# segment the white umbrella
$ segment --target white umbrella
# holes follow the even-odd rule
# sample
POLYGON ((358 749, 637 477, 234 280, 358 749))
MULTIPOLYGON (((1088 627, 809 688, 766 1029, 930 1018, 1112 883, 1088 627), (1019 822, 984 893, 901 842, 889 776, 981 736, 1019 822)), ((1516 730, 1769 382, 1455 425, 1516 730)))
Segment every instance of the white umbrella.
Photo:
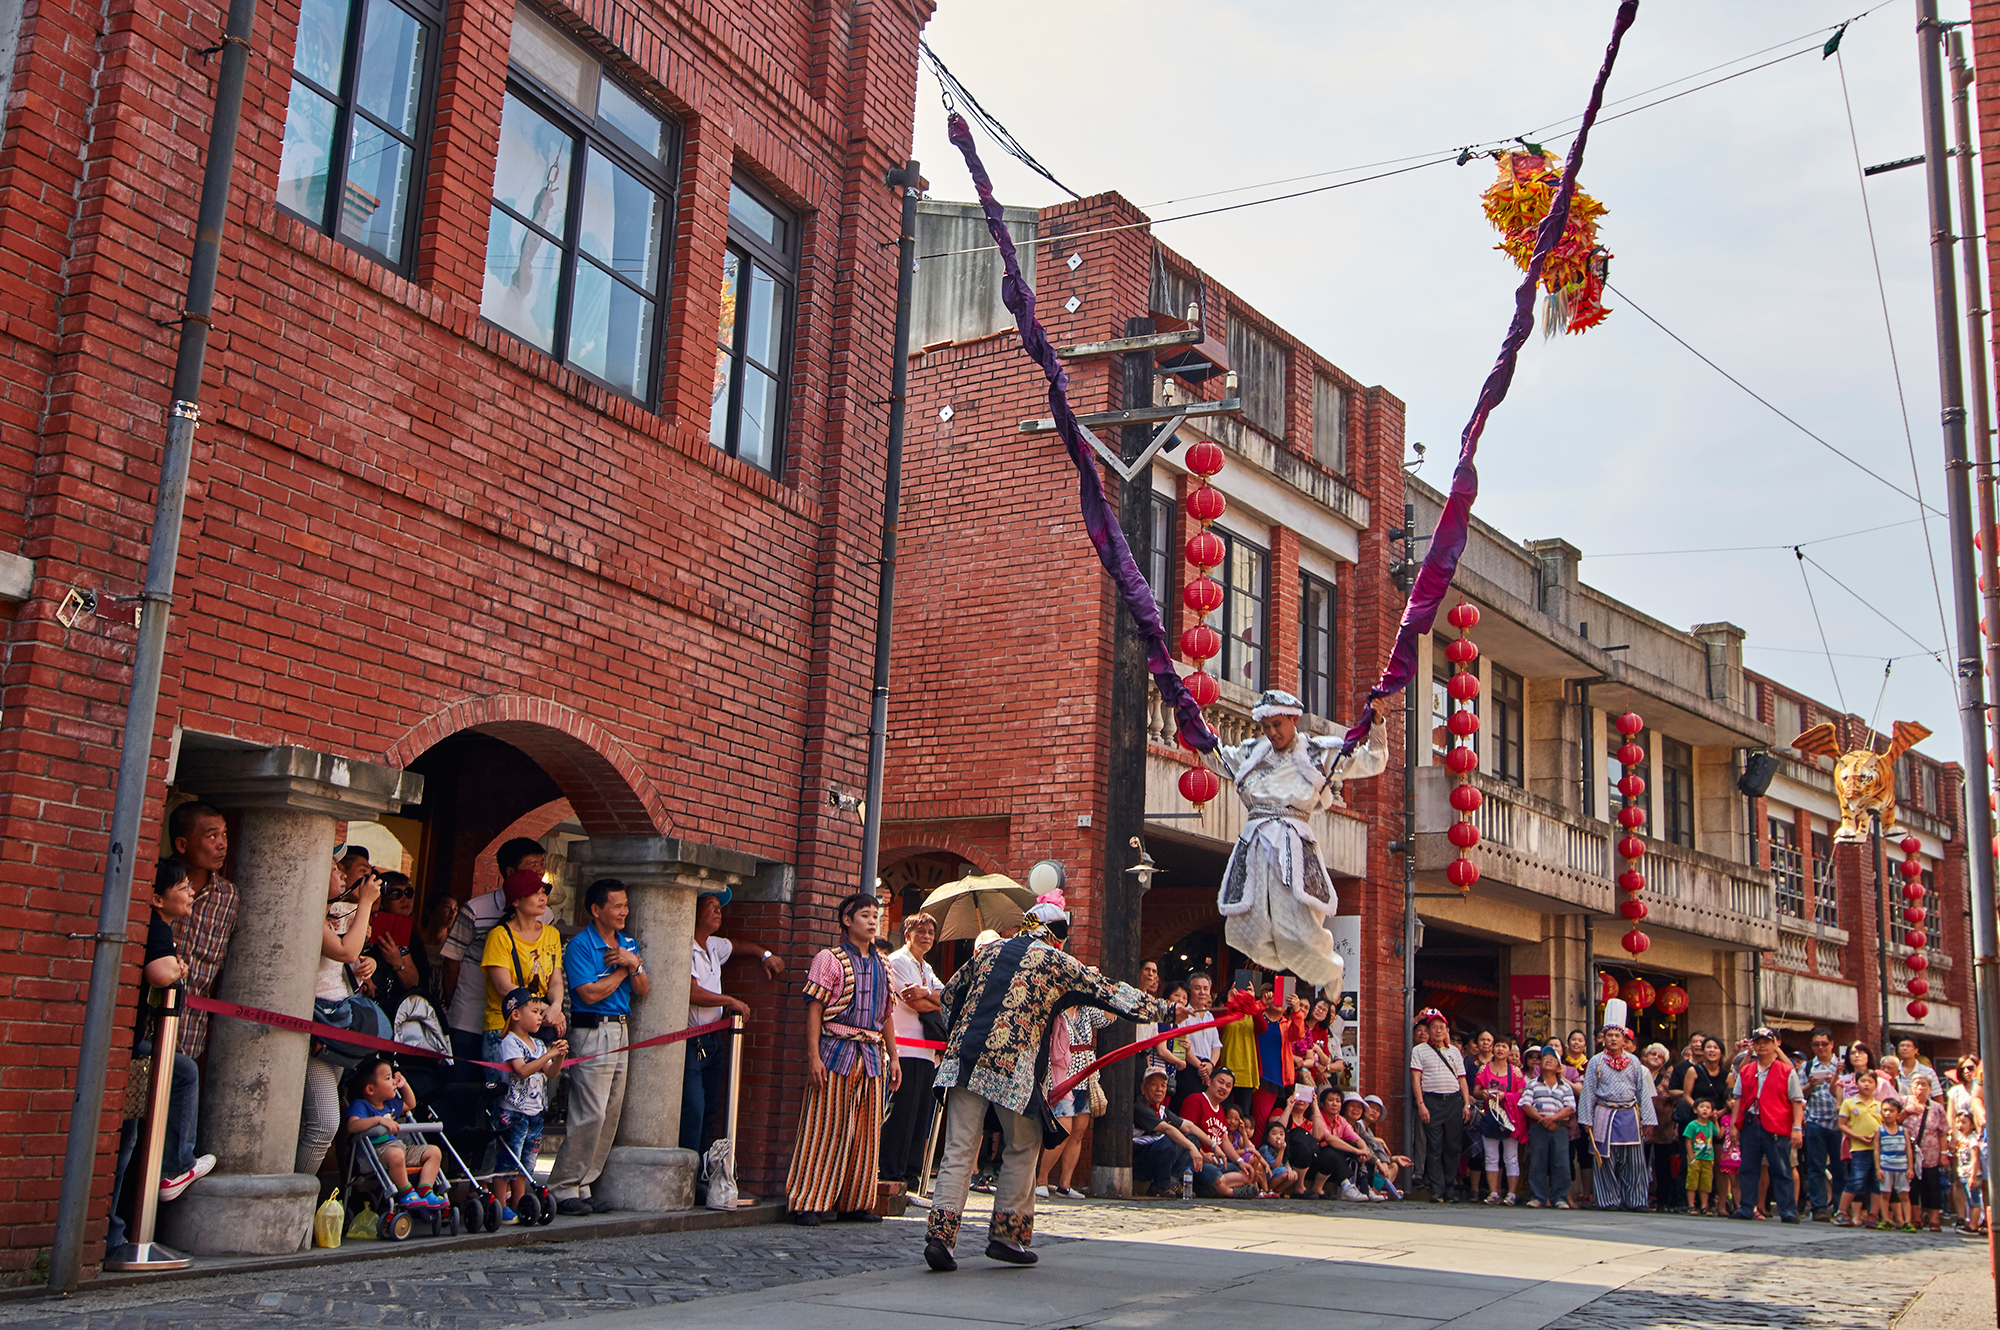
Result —
POLYGON ((1034 904, 1035 896, 1032 891, 1002 873, 963 878, 935 890, 923 901, 922 911, 938 921, 939 941, 976 937, 981 931, 991 928, 1007 934, 1020 926, 1026 908, 1034 904))

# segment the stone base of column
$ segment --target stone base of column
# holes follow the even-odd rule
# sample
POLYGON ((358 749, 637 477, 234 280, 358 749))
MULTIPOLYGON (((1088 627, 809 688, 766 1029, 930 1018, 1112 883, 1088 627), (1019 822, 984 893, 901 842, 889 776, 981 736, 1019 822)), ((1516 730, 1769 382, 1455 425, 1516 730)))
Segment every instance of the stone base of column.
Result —
POLYGON ((692 1209, 699 1157, 694 1151, 680 1148, 628 1146, 613 1146, 600 1176, 591 1186, 592 1198, 604 1200, 618 1211, 676 1211, 692 1209))
POLYGON ((1131 1198, 1133 1194, 1132 1179, 1132 1170, 1128 1167, 1097 1166, 1092 1169, 1091 1194, 1098 1198, 1131 1198))
POLYGON ((160 1240, 178 1251, 195 1255, 278 1255, 298 1252, 309 1244, 314 1211, 319 1199, 319 1180, 314 1176, 291 1173, 266 1175, 212 1174, 194 1184, 182 1197, 161 1210, 160 1240))

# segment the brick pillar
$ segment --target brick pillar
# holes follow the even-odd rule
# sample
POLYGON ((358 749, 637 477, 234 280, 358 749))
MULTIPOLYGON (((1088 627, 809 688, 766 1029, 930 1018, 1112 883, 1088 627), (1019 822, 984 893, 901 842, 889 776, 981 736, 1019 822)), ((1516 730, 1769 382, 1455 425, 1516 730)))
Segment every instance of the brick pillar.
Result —
POLYGON ((1268 682, 1270 687, 1293 691, 1298 689, 1300 592, 1299 581, 1299 538, 1297 532, 1281 527, 1272 527, 1268 682))

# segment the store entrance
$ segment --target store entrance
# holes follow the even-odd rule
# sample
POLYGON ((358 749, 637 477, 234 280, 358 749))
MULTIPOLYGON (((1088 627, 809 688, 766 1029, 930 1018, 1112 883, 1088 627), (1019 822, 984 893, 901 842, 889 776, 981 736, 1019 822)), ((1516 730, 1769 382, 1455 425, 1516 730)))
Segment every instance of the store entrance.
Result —
POLYGON ((1507 1032, 1501 992, 1504 977, 1503 946, 1479 937, 1426 923, 1415 963, 1416 1010, 1433 1007, 1447 1015, 1455 1034, 1487 1029, 1499 1033, 1507 1032))

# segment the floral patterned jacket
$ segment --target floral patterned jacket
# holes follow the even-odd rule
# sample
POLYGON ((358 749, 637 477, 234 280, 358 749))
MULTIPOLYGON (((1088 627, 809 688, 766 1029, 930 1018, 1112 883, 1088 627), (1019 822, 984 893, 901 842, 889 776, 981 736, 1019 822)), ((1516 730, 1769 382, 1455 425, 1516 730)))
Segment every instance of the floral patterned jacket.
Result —
MULTIPOLYGON (((1111 980, 1062 951, 1024 935, 982 948, 949 979, 941 996, 942 1012, 950 1027, 935 1083, 939 1088, 962 1087, 1016 1113, 1028 1113, 1038 1099, 1049 1056, 1047 1034, 1057 1015, 1078 1004, 1109 1010, 1137 1021, 1158 1021, 1170 1015, 1171 1007, 1127 984, 1111 980)), ((1067 1023, 1057 1025, 1067 1038, 1067 1023)))

